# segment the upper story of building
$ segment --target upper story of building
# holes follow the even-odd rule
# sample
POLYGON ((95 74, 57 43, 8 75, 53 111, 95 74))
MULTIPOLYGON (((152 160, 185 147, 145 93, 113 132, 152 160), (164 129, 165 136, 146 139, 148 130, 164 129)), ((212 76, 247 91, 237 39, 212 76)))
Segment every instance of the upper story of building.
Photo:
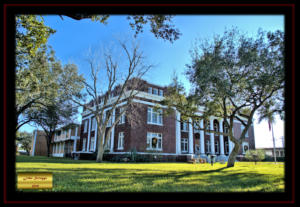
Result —
POLYGON ((72 123, 67 125, 66 125, 56 130, 55 131, 54 136, 52 138, 52 143, 65 141, 68 140, 75 140, 80 138, 80 125, 78 124, 72 123))
MULTIPOLYGON (((158 103, 159 101, 163 100, 164 96, 167 92, 167 87, 165 86, 161 86, 153 84, 150 83, 144 80, 138 79, 133 79, 132 84, 136 84, 132 88, 130 80, 127 88, 124 93, 124 95, 121 99, 120 103, 124 102, 129 93, 131 93, 133 89, 134 91, 134 101, 143 103, 144 102, 158 103)), ((102 107, 104 100, 104 99, 107 95, 108 100, 106 106, 104 107, 108 107, 112 104, 116 102, 119 96, 121 89, 121 85, 117 85, 111 92, 112 93, 108 94, 107 93, 103 95, 98 97, 98 102, 101 107, 102 107)), ((83 110, 82 114, 81 114, 83 118, 87 116, 91 113, 87 108, 88 107, 84 107, 83 110)), ((95 107, 95 103, 92 99, 90 102, 86 104, 86 106, 91 107, 95 107)))

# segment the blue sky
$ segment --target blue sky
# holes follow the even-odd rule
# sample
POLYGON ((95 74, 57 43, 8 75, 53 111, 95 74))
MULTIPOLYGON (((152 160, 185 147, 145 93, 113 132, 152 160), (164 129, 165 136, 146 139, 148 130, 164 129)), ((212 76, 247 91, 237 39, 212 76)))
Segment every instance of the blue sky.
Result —
MULTIPOLYGON (((162 85, 167 85, 171 83, 172 76, 175 70, 179 78, 185 85, 188 92, 190 85, 184 73, 186 69, 185 65, 190 63, 191 60, 189 52, 196 38, 201 39, 210 39, 217 34, 223 34, 224 30, 236 27, 243 33, 246 33, 251 36, 255 35, 260 27, 266 31, 284 30, 284 16, 278 15, 182 15, 178 15, 173 18, 174 25, 179 29, 182 34, 179 39, 172 43, 160 39, 156 39, 153 34, 149 32, 148 27, 145 27, 144 32, 138 35, 137 41, 140 43, 140 47, 143 51, 149 63, 156 65, 144 78, 151 83, 162 85)), ((44 16, 45 24, 56 30, 56 33, 50 37, 48 43, 52 46, 56 53, 57 58, 61 60, 63 64, 70 63, 75 63, 79 69, 79 73, 84 74, 87 79, 89 71, 88 63, 84 59, 89 48, 99 48, 106 47, 115 42, 117 38, 122 39, 132 39, 134 34, 125 16, 113 15, 108 19, 108 24, 106 25, 88 20, 83 20, 77 21, 64 16, 62 20, 58 15, 44 16)), ((256 146, 261 147, 272 147, 272 143, 271 134, 268 130, 267 122, 263 122, 255 125, 256 146)), ((283 136, 283 121, 277 120, 273 130, 276 138, 283 136)), ((31 131, 35 129, 29 126, 25 126, 20 129, 23 130, 31 131)), ((277 140, 277 144, 281 147, 281 141, 277 140)))

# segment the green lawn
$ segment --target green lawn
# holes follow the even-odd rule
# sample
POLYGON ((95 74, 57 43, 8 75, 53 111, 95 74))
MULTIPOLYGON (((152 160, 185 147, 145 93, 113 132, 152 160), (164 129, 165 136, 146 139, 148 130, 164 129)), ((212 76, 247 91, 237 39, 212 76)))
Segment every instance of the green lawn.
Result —
MULTIPOLYGON (((17 172, 53 172, 53 189, 50 191, 61 192, 158 192, 246 192, 250 191, 269 192, 284 192, 284 163, 275 164, 270 162, 261 162, 256 165, 251 162, 237 162, 233 168, 226 168, 226 164, 221 164, 217 163, 212 166, 208 164, 170 163, 96 163, 95 161, 81 160, 74 160, 62 158, 30 157, 28 156, 17 156, 16 169, 17 172)), ((25 190, 28 191, 42 191, 40 190, 25 190)))

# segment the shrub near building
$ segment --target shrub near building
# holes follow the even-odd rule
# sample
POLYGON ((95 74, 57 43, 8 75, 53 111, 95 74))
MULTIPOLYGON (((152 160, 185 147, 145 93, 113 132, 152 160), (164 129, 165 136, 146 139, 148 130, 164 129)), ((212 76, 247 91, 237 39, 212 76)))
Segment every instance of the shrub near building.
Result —
POLYGON ((265 159, 265 154, 264 150, 248 150, 245 155, 245 158, 250 161, 254 161, 256 165, 256 162, 261 161, 264 159, 265 159))

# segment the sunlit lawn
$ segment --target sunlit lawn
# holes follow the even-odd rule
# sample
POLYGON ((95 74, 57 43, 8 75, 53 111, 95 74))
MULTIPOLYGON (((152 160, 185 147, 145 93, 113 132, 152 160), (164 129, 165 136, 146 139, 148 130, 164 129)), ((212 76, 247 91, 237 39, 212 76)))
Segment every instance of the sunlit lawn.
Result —
MULTIPOLYGON (((53 172, 53 191, 66 192, 165 192, 245 192, 249 191, 270 192, 284 192, 284 163, 275 164, 270 162, 260 162, 256 165, 251 162, 237 162, 233 168, 226 168, 226 164, 217 163, 212 166, 208 164, 170 163, 96 163, 95 161, 81 160, 73 160, 61 158, 31 157, 27 156, 17 156, 16 168, 17 172, 53 172)), ((25 190, 28 191, 42 191, 40 190, 25 190)))

